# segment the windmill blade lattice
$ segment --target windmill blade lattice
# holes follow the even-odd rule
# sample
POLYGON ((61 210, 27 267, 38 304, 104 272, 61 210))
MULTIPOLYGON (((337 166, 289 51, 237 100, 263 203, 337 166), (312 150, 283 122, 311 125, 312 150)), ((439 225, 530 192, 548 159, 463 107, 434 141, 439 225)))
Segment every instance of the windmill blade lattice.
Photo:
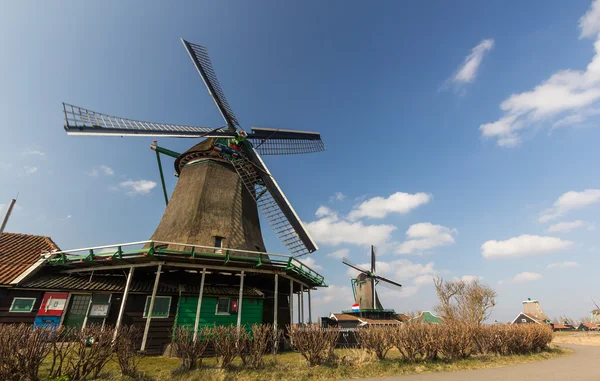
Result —
MULTIPOLYGON (((263 172, 267 168, 260 168, 254 163, 243 157, 233 157, 229 159, 245 186, 256 202, 259 209, 269 224, 275 231, 277 235, 295 258, 309 254, 318 249, 303 226, 289 203, 282 204, 274 198, 273 193, 282 192, 278 189, 269 189, 264 180, 265 176, 270 176, 270 174, 263 172)), ((285 201, 285 196, 282 195, 285 201)))
POLYGON ((234 136, 222 127, 216 129, 211 127, 180 125, 142 121, 103 114, 80 107, 63 103, 63 108, 65 120, 65 125, 64 127, 68 135, 105 135, 128 136, 145 136, 186 137, 195 138, 211 136, 234 136))
POLYGON ((220 85, 210 59, 207 48, 200 45, 194 44, 182 39, 182 41, 188 53, 205 84, 211 96, 215 102, 222 116, 231 130, 234 130, 241 127, 228 102, 220 85))
POLYGON ((262 155, 278 155, 299 154, 320 152, 325 150, 325 146, 321 138, 320 133, 277 129, 252 127, 252 133, 248 135, 248 139, 252 142, 256 150, 262 155))

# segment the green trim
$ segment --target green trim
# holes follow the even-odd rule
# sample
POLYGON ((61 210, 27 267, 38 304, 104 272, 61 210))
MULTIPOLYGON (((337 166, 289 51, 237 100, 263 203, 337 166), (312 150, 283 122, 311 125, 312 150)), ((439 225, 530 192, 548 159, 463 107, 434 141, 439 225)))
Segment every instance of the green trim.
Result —
POLYGON ((177 158, 182 155, 181 154, 177 152, 161 147, 160 147, 155 143, 153 145, 155 148, 155 150, 157 153, 161 153, 174 158, 177 158))
POLYGON ((161 162, 160 155, 158 148, 158 147, 155 143, 155 151, 159 170, 160 178, 162 186, 165 202, 168 207, 168 202, 169 202, 165 183, 163 171, 161 162))

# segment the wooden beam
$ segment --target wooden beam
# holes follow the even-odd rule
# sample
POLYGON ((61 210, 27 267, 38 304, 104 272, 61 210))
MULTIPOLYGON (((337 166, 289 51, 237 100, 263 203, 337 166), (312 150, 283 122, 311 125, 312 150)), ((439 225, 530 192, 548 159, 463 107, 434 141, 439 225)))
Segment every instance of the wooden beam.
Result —
POLYGON ((117 320, 115 327, 115 333, 114 331, 113 341, 116 340, 117 335, 119 330, 121 326, 124 313, 127 299, 129 292, 130 287, 134 272, 135 267, 131 267, 129 271, 124 292, 123 295, 119 312, 117 320))
POLYGON ((134 268, 147 267, 151 267, 156 266, 160 264, 164 264, 164 262, 149 262, 149 263, 117 265, 95 266, 90 267, 65 270, 61 271, 61 273, 66 273, 66 274, 82 272, 97 271, 106 270, 119 269, 134 268))
POLYGON ((278 344, 276 340, 278 336, 277 332, 278 328, 278 285, 279 281, 278 278, 278 274, 275 274, 274 281, 274 316, 273 331, 274 335, 273 350, 273 354, 277 353, 276 352, 276 347, 278 344))
POLYGON ((308 321, 309 325, 312 325, 312 319, 311 302, 311 290, 312 289, 308 288, 308 321))
POLYGON ((245 275, 244 271, 241 271, 240 278, 240 284, 238 302, 237 323, 237 329, 239 333, 241 327, 242 307, 243 294, 244 280, 245 275))
POLYGON ((290 328, 293 324, 293 307, 294 303, 293 298, 293 281, 294 280, 290 279, 290 288, 289 301, 290 319, 290 328))
POLYGON ((305 322, 304 315, 304 288, 301 284, 300 293, 300 301, 301 319, 302 324, 303 326, 305 322))
POLYGON ((195 323, 194 328, 193 340, 196 341, 197 337, 198 327, 200 321, 201 307, 203 296, 203 292, 205 280, 206 270, 207 269, 203 268, 202 271, 201 281, 200 286, 198 302, 197 307, 195 323))
POLYGON ((159 283, 160 275, 162 268, 162 263, 158 265, 153 289, 151 298, 144 332, 141 346, 140 351, 144 352, 146 347, 147 339, 150 327, 152 314, 156 295, 159 283))

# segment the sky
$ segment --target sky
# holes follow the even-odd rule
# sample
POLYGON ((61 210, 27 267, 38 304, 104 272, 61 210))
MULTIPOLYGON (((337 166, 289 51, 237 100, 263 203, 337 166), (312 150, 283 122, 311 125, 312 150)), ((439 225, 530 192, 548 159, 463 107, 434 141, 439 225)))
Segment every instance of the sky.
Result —
MULTIPOLYGON (((536 298, 550 317, 565 315, 576 319, 588 315, 600 296, 597 286, 600 221, 600 183, 597 172, 600 156, 600 0, 504 2, 381 1, 369 7, 358 1, 319 1, 287 2, 267 1, 254 2, 214 1, 192 2, 6 2, 0 15, 0 210, 18 194, 17 206, 7 226, 8 231, 51 236, 63 250, 149 239, 165 209, 155 157, 150 148, 152 137, 85 137, 65 135, 61 101, 117 116, 168 123, 220 126, 224 123, 193 67, 179 38, 207 46, 222 87, 244 129, 256 126, 321 132, 327 151, 309 155, 265 157, 265 161, 321 249, 305 261, 325 277, 329 287, 313 293, 313 318, 352 307, 350 279, 354 274, 340 261, 343 256, 358 264, 369 262, 369 245, 376 245, 378 273, 403 284, 403 292, 379 289, 383 306, 401 312, 433 309, 437 301, 431 277, 479 279, 499 293, 491 320, 510 321, 521 311, 521 301, 536 298)), ((274 233, 263 223, 265 242, 269 252, 286 253, 274 233)), ((192 140, 159 138, 159 145, 181 152, 196 142, 192 140)), ((164 159, 169 193, 177 183, 169 159, 164 159)))

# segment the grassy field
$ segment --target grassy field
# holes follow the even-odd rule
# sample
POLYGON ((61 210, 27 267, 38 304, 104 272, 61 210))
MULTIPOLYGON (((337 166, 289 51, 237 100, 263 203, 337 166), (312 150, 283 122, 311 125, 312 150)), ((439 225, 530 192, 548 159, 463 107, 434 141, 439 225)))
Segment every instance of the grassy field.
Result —
MULTIPOLYGON (((538 361, 568 354, 571 352, 556 346, 547 351, 528 355, 505 356, 501 357, 491 356, 476 356, 469 359, 452 362, 446 362, 442 360, 431 362, 419 362, 412 364, 403 362, 397 350, 391 350, 385 361, 376 361, 371 359, 362 351, 349 349, 336 351, 339 358, 338 364, 325 366, 309 367, 301 356, 296 353, 284 353, 277 356, 276 361, 270 355, 266 361, 265 368, 255 371, 242 368, 238 358, 231 369, 223 370, 216 368, 214 359, 204 359, 202 368, 188 373, 178 375, 174 372, 179 364, 179 360, 175 358, 159 357, 149 357, 141 360, 140 367, 149 380, 189 381, 220 380, 274 380, 281 381, 290 380, 299 381, 322 380, 337 380, 353 378, 360 378, 448 371, 456 371, 496 367, 538 361)), ((121 381, 127 379, 120 376, 116 363, 109 363, 102 375, 105 380, 121 381)))
POLYGON ((556 332, 554 336, 553 343, 558 344, 574 344, 583 345, 600 346, 600 332, 593 332, 578 331, 574 332, 556 332))

